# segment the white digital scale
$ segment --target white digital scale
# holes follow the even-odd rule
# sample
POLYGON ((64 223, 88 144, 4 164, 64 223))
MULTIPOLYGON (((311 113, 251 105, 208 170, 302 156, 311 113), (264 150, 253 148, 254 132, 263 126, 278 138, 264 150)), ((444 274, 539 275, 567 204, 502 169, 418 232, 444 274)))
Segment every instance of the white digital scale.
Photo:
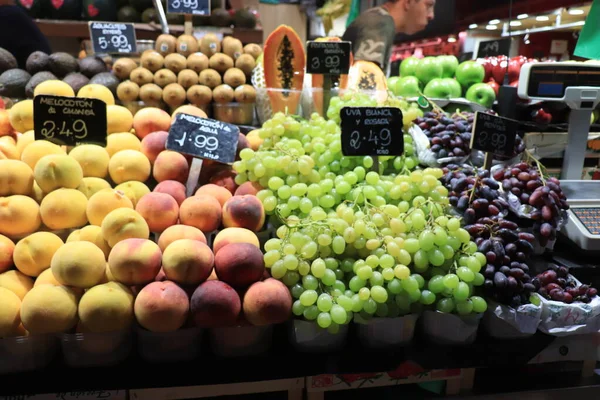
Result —
POLYGON ((525 64, 521 69, 518 88, 518 96, 523 99, 536 101, 563 102, 571 109, 569 120, 568 141, 564 156, 561 177, 561 187, 567 198, 571 208, 568 213, 568 222, 561 232, 578 247, 585 251, 600 252, 600 181, 581 180, 592 113, 600 101, 600 65, 587 63, 573 62, 542 62, 525 64))

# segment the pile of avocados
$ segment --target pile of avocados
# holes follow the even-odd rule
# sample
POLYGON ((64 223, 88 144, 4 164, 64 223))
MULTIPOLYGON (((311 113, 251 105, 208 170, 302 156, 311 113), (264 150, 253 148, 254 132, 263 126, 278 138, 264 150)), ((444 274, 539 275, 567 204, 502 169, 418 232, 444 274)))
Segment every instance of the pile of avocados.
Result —
POLYGON ((0 96, 19 99, 32 98, 36 86, 45 81, 59 79, 70 85, 76 93, 85 85, 93 83, 100 84, 107 87, 115 93, 120 80, 110 72, 105 63, 101 58, 93 56, 77 59, 68 53, 58 52, 49 55, 40 51, 33 52, 27 59, 25 70, 17 68, 17 63, 13 55, 4 49, 0 48, 0 96))

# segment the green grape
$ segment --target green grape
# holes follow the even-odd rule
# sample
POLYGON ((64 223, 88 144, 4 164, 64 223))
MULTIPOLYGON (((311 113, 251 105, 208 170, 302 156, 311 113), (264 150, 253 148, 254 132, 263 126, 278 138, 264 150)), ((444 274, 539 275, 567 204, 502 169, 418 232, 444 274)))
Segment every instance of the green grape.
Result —
POLYGON ((443 277, 443 283, 446 288, 451 289, 455 289, 457 288, 459 283, 459 279, 457 275, 453 274, 448 274, 443 277))
POLYGON ((317 300, 318 295, 316 291, 314 290, 305 290, 302 294, 299 299, 302 305, 306 307, 313 305, 317 300))
POLYGON ((431 278, 428 282, 428 289, 435 294, 442 293, 445 288, 444 282, 442 276, 436 275, 431 278))
MULTIPOLYGON (((536 306, 540 306, 541 305, 541 301, 539 297, 537 295, 533 294, 532 294, 529 299, 530 303, 536 306)), ((486 303, 486 307, 487 309, 487 305, 486 303)), ((473 301, 473 298, 472 299, 473 301)))
POLYGON ((392 268, 396 264, 394 259, 391 255, 387 254, 383 254, 379 259, 379 265, 383 268, 392 268))
POLYGON ((360 300, 365 301, 369 299, 371 295, 370 290, 369 288, 364 287, 360 289, 358 293, 360 300))
POLYGON ((474 256, 470 256, 467 261, 467 265, 468 269, 474 273, 476 273, 480 271, 482 266, 481 262, 474 256))
POLYGON ((281 248, 282 243, 280 239, 276 238, 272 238, 265 242, 264 249, 267 251, 276 250, 280 250, 281 248))
POLYGON ((394 279, 395 278, 394 269, 392 268, 384 268, 381 273, 385 281, 390 281, 394 279))
POLYGON ((441 246, 439 249, 442 253, 444 257, 445 260, 451 259, 454 257, 455 251, 449 244, 448 244, 441 246))
POLYGON ((312 305, 312 306, 305 308, 303 315, 307 320, 312 321, 318 318, 319 312, 318 308, 316 305, 312 305))
POLYGON ((446 227, 449 220, 449 218, 445 216, 440 216, 435 219, 435 221, 438 225, 442 227, 446 227))
POLYGON ((453 291, 453 296, 454 298, 457 302, 466 300, 469 297, 470 293, 469 287, 467 283, 463 282, 459 282, 458 286, 453 291))
POLYGON ((305 290, 315 290, 318 288, 319 282, 317 278, 316 278, 312 275, 307 275, 302 277, 302 285, 305 290))
POLYGON ((353 292, 358 293, 360 289, 364 287, 366 283, 366 281, 360 279, 358 276, 355 276, 350 279, 349 283, 349 287, 353 292))
POLYGON ((458 251, 459 250, 461 246, 461 242, 457 238, 450 236, 448 239, 448 244, 454 251, 458 251))
MULTIPOLYGON (((473 296, 469 299, 472 303, 473 308, 473 312, 478 313, 482 313, 486 311, 487 309, 487 302, 482 298, 478 296, 473 296)), ((536 304, 531 300, 531 298, 535 298, 538 303, 538 307, 540 301, 538 297, 533 295, 530 297, 530 301, 532 304, 536 304)))
POLYGON ((304 260, 299 263, 298 270, 299 274, 302 276, 308 275, 310 271, 310 264, 304 260))
POLYGON ((363 159, 363 164, 365 168, 370 168, 372 167, 374 163, 373 159, 369 156, 365 156, 363 159))
POLYGON ((449 231, 453 232, 460 228, 460 221, 456 218, 450 218, 447 223, 446 226, 449 231))
POLYGON ((468 242, 465 247, 465 252, 469 254, 474 254, 477 250, 477 245, 473 242, 468 242))
POLYGON ((282 281, 286 286, 290 287, 294 285, 299 282, 300 278, 300 276, 298 272, 294 271, 288 271, 283 278, 282 281))
POLYGON ((410 276, 416 280, 418 284, 418 288, 421 289, 423 288, 425 284, 425 280, 424 279, 421 275, 417 274, 413 274, 410 276))
POLYGON ((333 321, 337 324, 343 324, 346 322, 347 316, 346 310, 340 305, 338 304, 334 304, 331 309, 330 314, 333 321))
POLYGON ((424 228, 425 224, 425 219, 423 215, 424 214, 421 214, 413 213, 412 218, 412 223, 415 230, 420 230, 424 228))
MULTIPOLYGON (((482 267, 487 264, 487 260, 486 257, 483 253, 477 252, 472 255, 479 261, 480 267, 482 267)), ((474 272, 476 272, 475 270, 474 272)))
POLYGON ((293 270, 297 269, 299 262, 298 258, 294 255, 286 255, 283 259, 283 266, 288 270, 293 270))
POLYGON ((359 312, 362 310, 363 310, 364 303, 360 298, 358 294, 356 294, 351 297, 352 302, 352 312, 359 312))
POLYGON ((335 236, 332 241, 332 248, 335 254, 340 254, 344 253, 346 246, 346 242, 343 237, 339 236, 335 236))
POLYGON ((404 249, 411 254, 413 254, 417 252, 420 248, 420 244, 419 240, 412 238, 410 239, 406 239, 404 243, 404 249))
POLYGON ((278 261, 274 263, 271 267, 270 272, 272 277, 276 279, 280 279, 284 277, 287 272, 287 269, 284 264, 283 260, 278 260, 278 261))
POLYGON ((444 254, 439 250, 435 248, 427 252, 427 257, 430 263, 435 266, 440 266, 444 264, 445 260, 444 254))
MULTIPOLYGON (((306 214, 307 214, 312 210, 313 206, 313 204, 311 200, 307 198, 302 198, 300 201, 299 207, 300 211, 306 214)), ((263 204, 264 206, 264 201, 263 204)))
POLYGON ((455 306, 455 305, 454 301, 450 298, 441 298, 437 303, 436 307, 438 311, 445 313, 450 313, 454 310, 455 306))
POLYGON ((278 177, 272 177, 269 179, 268 186, 270 190, 276 191, 285 184, 284 180, 278 177))
POLYGON ((372 315, 376 312, 377 308, 377 303, 371 298, 370 298, 364 302, 363 307, 364 311, 371 315, 372 315))
POLYGON ((377 306, 376 315, 379 317, 387 317, 389 312, 389 309, 387 304, 385 303, 378 303, 377 306))
POLYGON ((318 245, 314 241, 310 241, 301 248, 301 252, 300 252, 303 258, 309 259, 315 256, 318 250, 318 245))
POLYGON ((283 248, 283 253, 286 255, 294 255, 296 252, 296 247, 292 244, 285 244, 283 248))
POLYGON ((415 291, 419 289, 419 284, 417 280, 413 277, 411 276, 409 277, 401 280, 402 288, 406 291, 408 292, 415 291))
POLYGON ((327 331, 331 334, 338 334, 340 330, 340 326, 338 324, 332 323, 327 329, 327 331))
POLYGON ((270 196, 263 200, 263 206, 266 212, 270 212, 274 210, 277 206, 277 198, 274 196, 270 196))
POLYGON ((400 253, 397 257, 397 259, 399 263, 404 265, 408 265, 412 262, 412 258, 410 254, 407 250, 401 248, 400 253))
POLYGON ((427 269, 429 265, 429 261, 427 253, 422 249, 417 251, 414 255, 413 260, 416 272, 425 272, 427 269))
POLYGON ((393 279, 392 281, 388 282, 387 287, 388 291, 392 294, 397 294, 401 293, 403 289, 402 288, 401 281, 398 279, 393 279))
POLYGON ((373 274, 373 271, 371 267, 367 265, 363 267, 362 267, 357 270, 357 275, 360 279, 365 281, 369 279, 373 274))
POLYGON ((410 269, 404 265, 398 264, 394 269, 394 274, 396 278, 401 279, 405 279, 409 277, 410 275, 410 269))
POLYGON ((407 293, 401 293, 395 296, 395 302, 398 307, 399 307, 401 315, 402 314, 406 314, 410 312, 410 305, 412 301, 407 293))
POLYGON ((346 295, 341 295, 343 296, 340 296, 336 299, 337 303, 345 309, 345 311, 352 311, 353 305, 353 303, 351 297, 347 297, 346 295))
POLYGON ((388 299, 388 294, 386 290, 381 286, 373 286, 371 289, 371 297, 378 303, 385 303, 388 299))
POLYGON ((293 297, 293 298, 298 299, 300 296, 304 291, 305 290, 301 284, 297 283, 291 289, 291 293, 293 297))
POLYGON ((280 250, 268 250, 264 255, 264 259, 265 265, 268 269, 269 268, 276 262, 281 259, 281 255, 279 251, 280 250))
POLYGON ((319 258, 313 261, 311 265, 311 273, 317 278, 321 278, 325 275, 326 265, 323 259, 319 258))
POLYGON ((411 303, 413 303, 419 301, 421 296, 421 291, 417 289, 418 290, 409 291, 407 292, 409 296, 411 303))
MULTIPOLYGON (((339 280, 336 280, 332 286, 333 288, 341 291, 345 291, 346 289, 345 283, 338 279, 339 280)), ((337 278, 337 274, 336 272, 336 276, 337 278)), ((342 276, 343 278, 343 274, 342 272, 342 276)))
POLYGON ((458 265, 466 267, 467 265, 468 257, 466 256, 460 256, 458 260, 458 265))
POLYGON ((465 229, 461 228, 458 228, 454 233, 455 237, 460 240, 461 243, 465 244, 470 242, 470 235, 465 229))
POLYGON ((327 312, 320 312, 317 318, 317 323, 319 327, 323 328, 327 328, 331 325, 332 321, 331 315, 327 312))
POLYGON ((472 301, 468 299, 464 301, 457 301, 456 304, 456 309, 459 315, 466 315, 470 314, 474 310, 474 306, 472 301))
POLYGON ((333 303, 331 296, 328 294, 324 293, 320 295, 319 296, 317 300, 317 305, 318 309, 322 312, 327 312, 331 310, 333 303))
POLYGON ((472 283, 475 286, 480 286, 484 284, 485 278, 481 273, 475 273, 474 276, 472 283))
POLYGON ((424 290, 421 292, 421 296, 419 300, 422 304, 426 305, 430 305, 434 303, 436 299, 436 295, 432 292, 428 290, 424 290))
POLYGON ((440 227, 436 227, 433 231, 434 237, 435 235, 434 241, 435 245, 439 247, 443 246, 447 244, 448 236, 445 229, 444 229, 440 227))
POLYGON ((333 270, 327 269, 324 274, 321 280, 326 286, 331 286, 335 283, 337 278, 336 274, 333 270))
POLYGON ((464 267, 459 267, 457 270, 457 274, 459 278, 463 281, 467 283, 469 283, 473 281, 475 277, 475 275, 472 270, 467 267, 462 266, 464 267))
POLYGON ((384 284, 384 280, 382 274, 378 271, 373 271, 372 277, 369 280, 370 285, 373 286, 380 286, 384 284))
POLYGON ((292 310, 293 314, 297 316, 302 316, 306 308, 301 304, 299 300, 297 300, 293 303, 292 310))
POLYGON ((380 260, 378 259, 380 258, 375 255, 372 255, 368 256, 366 260, 365 259, 366 264, 372 268, 377 268, 375 267, 379 266, 380 260))

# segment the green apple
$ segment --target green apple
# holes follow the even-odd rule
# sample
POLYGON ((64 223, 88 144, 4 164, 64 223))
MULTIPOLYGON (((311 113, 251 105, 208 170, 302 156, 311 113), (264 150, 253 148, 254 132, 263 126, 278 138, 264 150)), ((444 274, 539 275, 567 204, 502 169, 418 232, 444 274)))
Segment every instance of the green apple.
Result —
POLYGON ((491 108, 493 104, 496 99, 495 93, 492 87, 487 84, 483 83, 477 83, 468 88, 465 98, 470 101, 481 105, 487 108, 491 108))
POLYGON ((400 80, 400 77, 396 76, 393 76, 388 78, 387 83, 388 88, 393 94, 397 96, 399 95, 398 90, 398 84, 400 80))
POLYGON ((423 93, 427 98, 448 99, 455 96, 452 95, 452 89, 447 80, 442 78, 434 78, 426 85, 423 93))
POLYGON ((397 87, 399 92, 393 92, 397 95, 407 98, 420 96, 422 92, 422 86, 420 82, 416 77, 412 76, 407 76, 400 78, 397 87))
POLYGON ((442 79, 446 84, 449 88, 450 94, 450 98, 458 98, 462 96, 462 90, 461 86, 459 82, 453 78, 442 78, 442 79))
POLYGON ((421 59, 419 63, 418 68, 416 72, 416 77, 425 85, 435 78, 441 78, 443 71, 442 66, 440 62, 437 57, 426 57, 421 59))
POLYGON ((485 75, 485 71, 484 66, 474 61, 466 61, 457 66, 455 74, 456 78, 461 85, 466 88, 474 84, 483 82, 485 75))
POLYGON ((414 57, 408 57, 401 62, 400 67, 400 76, 402 77, 411 76, 415 76, 420 61, 418 58, 414 57))
POLYGON ((455 56, 451 55, 444 55, 438 57, 442 66, 443 70, 442 77, 445 78, 454 78, 456 70, 459 64, 458 60, 455 56))

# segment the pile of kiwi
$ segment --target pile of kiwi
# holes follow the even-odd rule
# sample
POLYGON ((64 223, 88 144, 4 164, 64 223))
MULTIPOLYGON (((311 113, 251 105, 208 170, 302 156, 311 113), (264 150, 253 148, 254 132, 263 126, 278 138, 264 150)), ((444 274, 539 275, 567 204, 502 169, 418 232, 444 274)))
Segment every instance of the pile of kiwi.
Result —
POLYGON ((212 103, 225 104, 235 102, 247 104, 254 104, 257 90, 250 84, 250 76, 262 51, 261 47, 255 43, 243 46, 240 40, 229 36, 220 41, 216 35, 209 33, 199 39, 191 35, 182 35, 177 38, 167 34, 160 35, 156 40, 155 49, 147 50, 141 55, 139 64, 128 58, 121 58, 113 64, 113 73, 122 80, 117 89, 117 96, 123 103, 141 100, 148 106, 161 106, 165 104, 172 109, 188 103, 198 106, 210 113, 212 103))

